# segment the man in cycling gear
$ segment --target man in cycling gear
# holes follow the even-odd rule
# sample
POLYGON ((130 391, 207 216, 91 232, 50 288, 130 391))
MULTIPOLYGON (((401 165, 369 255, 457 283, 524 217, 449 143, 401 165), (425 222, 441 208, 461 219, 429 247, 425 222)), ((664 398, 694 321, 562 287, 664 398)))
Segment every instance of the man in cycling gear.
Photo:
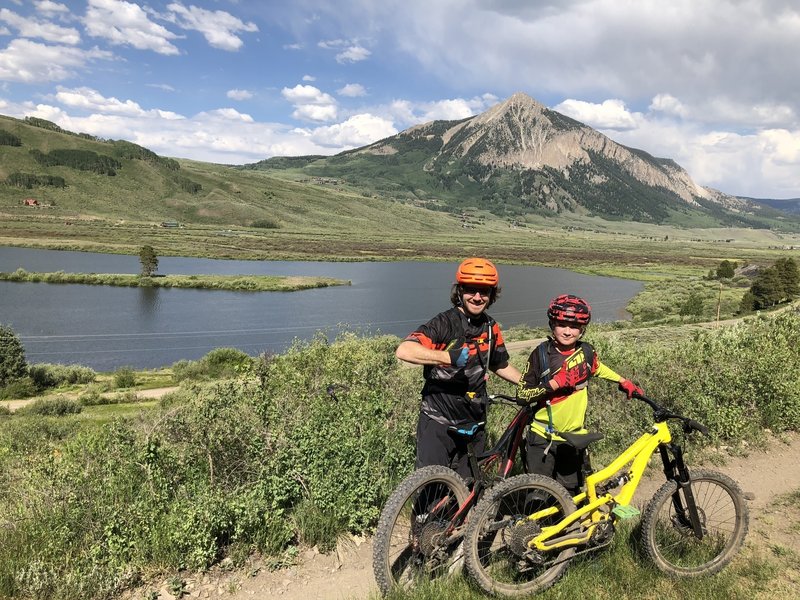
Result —
MULTIPOLYGON (((475 257, 464 260, 457 268, 456 280, 451 289, 452 308, 440 313, 408 335, 396 350, 397 358, 423 367, 424 384, 417 430, 417 445, 416 468, 431 465, 449 466, 467 478, 471 475, 468 463, 466 441, 449 431, 450 426, 467 426, 486 420, 487 397, 486 386, 490 371, 516 385, 521 377, 520 371, 511 365, 500 328, 485 311, 499 298, 499 273, 491 261, 475 257)), ((484 431, 479 431, 473 438, 477 452, 483 451, 485 443, 484 431)))
POLYGON ((585 433, 584 424, 588 400, 587 384, 591 377, 598 377, 618 383, 619 389, 625 392, 629 398, 636 392, 643 393, 633 382, 622 377, 599 360, 593 347, 581 339, 591 319, 591 307, 583 298, 568 294, 558 296, 550 302, 547 312, 552 335, 531 353, 517 391, 518 398, 536 404, 537 410, 529 430, 527 459, 529 471, 553 477, 574 494, 580 492, 583 455, 568 443, 553 439, 561 432, 585 433))

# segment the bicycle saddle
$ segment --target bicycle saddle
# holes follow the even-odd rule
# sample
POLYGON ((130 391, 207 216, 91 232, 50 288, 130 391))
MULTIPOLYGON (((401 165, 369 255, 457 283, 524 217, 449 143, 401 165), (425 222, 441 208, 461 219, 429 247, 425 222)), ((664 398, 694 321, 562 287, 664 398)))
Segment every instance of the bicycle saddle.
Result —
POLYGON ((572 446, 578 450, 584 450, 592 443, 600 440, 604 438, 604 434, 597 432, 578 433, 562 432, 558 432, 558 435, 567 441, 572 446))

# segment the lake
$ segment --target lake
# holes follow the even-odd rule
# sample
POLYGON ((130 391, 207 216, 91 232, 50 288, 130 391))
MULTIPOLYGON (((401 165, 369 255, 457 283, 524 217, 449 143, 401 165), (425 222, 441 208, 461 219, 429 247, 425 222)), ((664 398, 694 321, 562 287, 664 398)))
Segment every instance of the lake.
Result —
MULTIPOLYGON (((352 281, 352 285, 291 292, 240 292, 31 283, 0 282, 0 323, 11 326, 23 342, 29 363, 83 364, 99 371, 111 371, 123 365, 139 369, 167 366, 181 359, 198 359, 216 347, 236 347, 252 355, 284 351, 295 339, 308 340, 321 331, 331 339, 342 329, 404 336, 438 312, 449 308, 449 294, 458 262, 346 262, 236 261, 171 257, 159 257, 159 274, 237 274, 325 276, 352 281)), ((594 321, 626 319, 625 305, 642 287, 643 283, 621 279, 577 274, 563 269, 498 264, 502 296, 488 312, 504 327, 521 324, 546 325, 546 306, 551 298, 563 292, 584 296, 592 306, 594 321)), ((139 273, 139 256, 132 256, 0 247, 0 271, 24 270, 50 272, 139 273)))

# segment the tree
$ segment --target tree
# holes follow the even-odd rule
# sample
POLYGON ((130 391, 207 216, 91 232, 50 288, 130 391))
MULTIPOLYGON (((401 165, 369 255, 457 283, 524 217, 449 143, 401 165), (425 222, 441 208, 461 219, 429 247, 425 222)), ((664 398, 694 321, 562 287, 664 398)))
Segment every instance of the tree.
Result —
POLYGON ((139 258, 141 266, 141 277, 150 277, 158 270, 158 258, 152 246, 146 245, 141 247, 139 254, 139 258))
POLYGON ((751 286, 750 290, 754 298, 754 309, 761 309, 773 306, 781 301, 785 296, 783 283, 781 280, 777 269, 773 266, 762 271, 756 278, 751 286))
POLYGON ((701 295, 693 291, 681 306, 678 313, 682 316, 700 316, 703 312, 703 299, 701 295))
POLYGON ((774 265, 783 287, 784 298, 788 300, 792 299, 800 294, 800 271, 796 262, 791 258, 783 258, 776 261, 774 265))
POLYGON ((0 387, 3 387, 15 380, 22 378, 27 374, 27 366, 25 355, 24 348, 19 338, 10 327, 0 324, 0 387))
POLYGON ((729 279, 733 277, 735 273, 736 263, 726 260, 722 260, 717 269, 716 274, 718 279, 729 279))
POLYGON ((742 313, 747 313, 752 312, 755 308, 755 298, 752 291, 748 290, 744 295, 740 303, 739 312, 742 313))

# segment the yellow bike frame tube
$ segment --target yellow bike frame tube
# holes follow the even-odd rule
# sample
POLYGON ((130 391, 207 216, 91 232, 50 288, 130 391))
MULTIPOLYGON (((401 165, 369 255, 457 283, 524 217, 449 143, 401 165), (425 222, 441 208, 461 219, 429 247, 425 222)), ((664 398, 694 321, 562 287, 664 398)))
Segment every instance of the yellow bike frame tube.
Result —
MULTIPOLYGON (((547 542, 577 521, 589 517, 594 524, 608 518, 608 514, 602 514, 596 509, 607 504, 629 505, 651 457, 660 444, 670 442, 672 438, 667 423, 656 423, 650 432, 645 433, 626 449, 607 467, 587 477, 586 481, 587 493, 587 504, 560 520, 557 524, 542 528, 541 533, 529 541, 528 545, 539 550, 551 550, 563 547, 579 545, 587 542, 595 525, 590 525, 583 536, 577 532, 557 541, 547 542), (596 489, 598 484, 612 477, 631 463, 629 471, 630 479, 615 497, 608 493, 598 499, 596 489)), ((557 507, 552 507, 535 512, 527 518, 532 522, 559 512, 557 507)))
MULTIPOLYGON (((610 502, 612 499, 610 493, 584 506, 580 509, 565 517, 556 524, 551 526, 543 527, 541 533, 533 538, 528 544, 540 550, 549 550, 564 547, 577 545, 587 542, 591 534, 593 526, 586 530, 585 534, 579 535, 573 534, 569 534, 569 538, 564 540, 550 540, 557 534, 561 533, 573 523, 581 519, 601 506, 610 502)), ((534 520, 538 516, 547 511, 540 511, 527 518, 534 520)))
POLYGON ((660 444, 671 442, 671 436, 667 423, 657 423, 653 425, 653 430, 642 435, 613 461, 610 465, 586 478, 587 497, 590 503, 597 499, 596 490, 597 485, 610 478, 623 469, 627 465, 632 463, 629 471, 631 478, 614 498, 617 504, 626 505, 630 503, 643 474, 651 457, 660 444))

